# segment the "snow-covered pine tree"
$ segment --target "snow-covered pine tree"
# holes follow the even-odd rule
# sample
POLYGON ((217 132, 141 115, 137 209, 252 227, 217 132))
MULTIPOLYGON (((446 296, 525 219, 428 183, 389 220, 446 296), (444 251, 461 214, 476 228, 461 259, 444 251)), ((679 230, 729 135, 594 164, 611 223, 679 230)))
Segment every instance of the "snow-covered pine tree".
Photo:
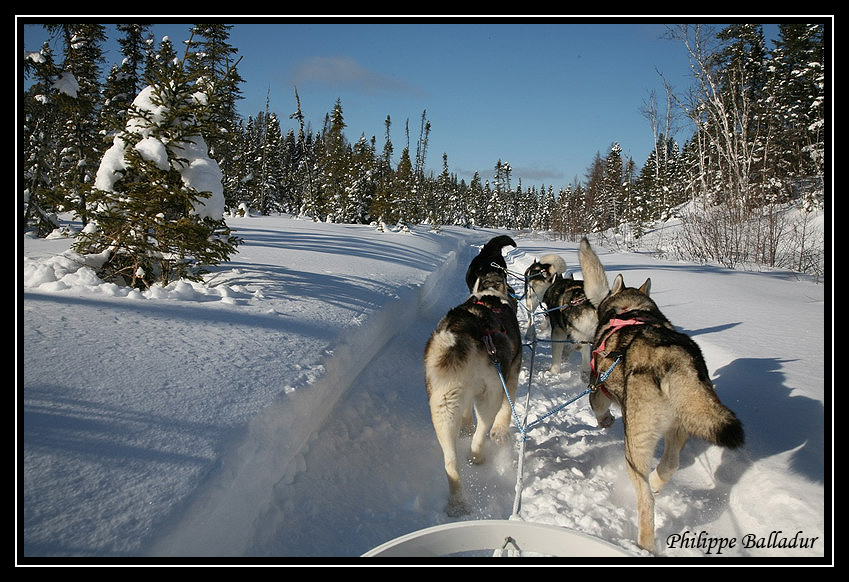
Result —
POLYGON ((376 161, 374 194, 369 207, 369 214, 372 221, 383 222, 392 221, 391 185, 394 173, 391 167, 393 150, 391 139, 391 120, 388 114, 384 122, 385 128, 385 141, 382 154, 376 161))
POLYGON ((416 212, 416 198, 417 194, 414 175, 408 146, 402 150, 401 156, 392 181, 390 198, 391 202, 390 214, 392 221, 401 224, 413 223, 416 212))
POLYGON ((54 214, 63 201, 55 194, 54 184, 57 179, 58 158, 59 154, 55 145, 55 140, 61 120, 55 98, 61 89, 55 84, 62 71, 55 65, 49 43, 45 42, 41 50, 26 54, 24 62, 25 75, 35 80, 24 95, 23 154, 23 175, 22 184, 24 199, 24 210, 23 225, 25 229, 34 228, 37 236, 46 236, 60 225, 54 214))
POLYGON ((181 278, 199 280, 207 266, 226 260, 240 242, 230 231, 223 219, 224 200, 219 166, 209 156, 203 133, 208 130, 206 117, 208 95, 199 91, 194 78, 185 71, 182 61, 172 61, 160 70, 132 103, 126 125, 103 156, 96 178, 94 192, 98 195, 92 221, 76 239, 73 250, 82 254, 99 254, 102 260, 98 275, 105 280, 142 288, 158 283, 165 284, 181 278))
POLYGON ((337 99, 332 112, 327 119, 323 136, 324 147, 322 151, 323 155, 318 159, 318 187, 319 191, 317 208, 318 216, 313 217, 336 222, 345 222, 344 217, 349 206, 348 176, 349 158, 348 145, 344 135, 345 125, 341 101, 337 99))
MULTIPOLYGON (((777 165, 788 185, 822 175, 824 171, 826 133, 825 114, 825 52, 823 24, 788 23, 779 25, 780 37, 772 54, 772 76, 769 89, 773 105, 779 154, 777 165)), ((811 208, 822 203, 803 190, 805 207, 811 208)))
POLYGON ((58 170, 58 178, 54 183, 55 193, 63 199, 62 209, 74 211, 85 224, 88 220, 86 198, 97 167, 97 161, 102 154, 104 147, 98 131, 97 110, 100 103, 100 64, 103 60, 101 44, 105 41, 104 25, 91 23, 78 24, 55 24, 45 25, 47 29, 62 36, 64 57, 61 74, 57 82, 63 87, 55 96, 55 102, 63 122, 57 129, 56 146, 61 153, 58 170))
MULTIPOLYGON (((243 81, 237 68, 241 58, 236 56, 238 52, 229 42, 230 29, 234 26, 220 23, 195 24, 191 31, 191 37, 187 44, 189 52, 186 61, 186 67, 190 74, 197 80, 198 88, 210 96, 210 101, 207 114, 210 124, 209 133, 205 135, 211 159, 216 160, 225 175, 235 174, 239 171, 237 158, 239 141, 234 137, 238 130, 240 123, 236 105, 237 101, 242 98, 240 85, 243 81)), ((232 198, 232 193, 226 192, 227 198, 232 198)))
POLYGON ((375 193, 375 181, 377 158, 375 154, 375 141, 373 136, 370 140, 366 139, 364 134, 353 145, 350 160, 349 178, 350 182, 349 187, 350 191, 348 199, 349 207, 345 215, 346 222, 357 223, 367 223, 371 220, 369 212, 375 193))
POLYGON ((470 226, 483 226, 487 224, 486 201, 484 190, 479 173, 475 172, 470 183, 469 188, 467 193, 469 200, 468 206, 469 210, 469 222, 470 226))

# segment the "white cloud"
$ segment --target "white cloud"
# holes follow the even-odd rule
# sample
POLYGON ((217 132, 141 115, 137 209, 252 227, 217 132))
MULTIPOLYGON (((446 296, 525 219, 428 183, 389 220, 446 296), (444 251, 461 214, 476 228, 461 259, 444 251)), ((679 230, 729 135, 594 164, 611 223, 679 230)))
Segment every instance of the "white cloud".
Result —
POLYGON ((344 86, 366 94, 390 93, 403 93, 421 95, 425 93, 423 89, 391 75, 367 69, 350 56, 322 57, 317 56, 305 60, 298 66, 293 75, 293 81, 296 86, 306 85, 312 83, 337 87, 344 86))

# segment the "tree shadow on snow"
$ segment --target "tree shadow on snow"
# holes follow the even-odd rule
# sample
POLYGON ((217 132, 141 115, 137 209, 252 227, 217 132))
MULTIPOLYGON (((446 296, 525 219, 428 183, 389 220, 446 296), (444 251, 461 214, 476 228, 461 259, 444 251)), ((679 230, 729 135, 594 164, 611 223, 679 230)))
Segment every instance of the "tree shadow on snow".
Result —
POLYGON ((824 465, 825 429, 824 408, 821 402, 804 396, 794 396, 785 384, 781 368, 785 360, 774 358, 740 358, 717 370, 714 385, 723 402, 733 410, 743 423, 746 434, 746 449, 753 457, 761 458, 796 449, 790 461, 792 469, 802 476, 819 483, 824 483, 824 465))
MULTIPOLYGON (((785 384, 781 367, 785 360, 774 358, 740 358, 717 370, 714 385, 723 403, 734 411, 743 424, 747 443, 739 450, 722 449, 720 463, 712 471, 717 481, 716 487, 709 490, 689 489, 687 494, 693 501, 702 500, 701 517, 708 520, 718 517, 724 509, 730 491, 755 460, 769 457, 790 450, 795 450, 789 461, 793 471, 809 480, 824 483, 824 410, 821 402, 802 396, 792 396, 791 391, 785 384)), ((680 470, 698 463, 700 458, 714 445, 698 439, 689 439, 681 453, 680 470)))

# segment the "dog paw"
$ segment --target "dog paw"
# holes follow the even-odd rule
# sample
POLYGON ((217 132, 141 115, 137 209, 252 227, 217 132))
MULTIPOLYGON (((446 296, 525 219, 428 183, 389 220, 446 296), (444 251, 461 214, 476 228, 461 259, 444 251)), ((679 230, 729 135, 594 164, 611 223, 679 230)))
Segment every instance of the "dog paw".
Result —
POLYGON ((613 415, 607 410, 601 417, 597 417, 598 426, 606 429, 613 425, 615 419, 613 415))
POLYGON ((666 482, 667 481, 662 480, 658 473, 656 469, 651 472, 649 476, 649 482, 650 488, 653 494, 657 494, 661 492, 666 482))
POLYGON ((490 432, 490 436, 491 440, 499 445, 503 445, 509 442, 510 436, 510 430, 506 427, 501 426, 499 427, 493 427, 490 432))

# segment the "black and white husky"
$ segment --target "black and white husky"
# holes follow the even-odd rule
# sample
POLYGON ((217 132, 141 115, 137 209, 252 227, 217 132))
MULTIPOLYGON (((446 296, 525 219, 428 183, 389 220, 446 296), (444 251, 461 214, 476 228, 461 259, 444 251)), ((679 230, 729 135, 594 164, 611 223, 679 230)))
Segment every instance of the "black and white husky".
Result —
POLYGON ((561 279, 567 270, 567 265, 564 259, 556 254, 547 254, 535 260, 526 270, 524 274, 525 280, 525 306, 531 314, 541 304, 546 290, 557 280, 561 279))
POLYGON ((597 311, 584 294, 584 281, 575 279, 571 274, 566 278, 555 281, 546 291, 542 299, 551 325, 552 355, 551 373, 560 373, 562 362, 567 360, 576 349, 582 354, 581 376, 583 381, 588 382, 590 378, 590 370, 592 346, 598 320, 597 311))
POLYGON ((548 254, 533 262, 525 272, 525 296, 526 306, 532 314, 539 304, 545 308, 546 321, 551 324, 552 356, 551 373, 559 373, 563 361, 568 359, 574 350, 579 350, 582 355, 582 365, 581 372, 583 381, 589 381, 591 346, 597 323, 597 314, 595 308, 588 302, 583 290, 583 281, 574 279, 574 275, 563 276, 567 269, 565 260, 557 254, 548 254))
POLYGON ((483 449, 487 436, 500 445, 508 441, 512 412, 505 388, 514 402, 522 357, 521 337, 516 314, 517 302, 510 296, 505 273, 490 271, 477 278, 471 296, 462 304, 450 310, 440 321, 426 344, 424 355, 425 380, 433 426, 444 457, 444 465, 449 487, 449 500, 446 510, 452 516, 469 512, 463 499, 457 456, 457 440, 462 426, 471 425, 473 407, 477 420, 471 444, 472 462, 478 464, 485 460, 483 449))

